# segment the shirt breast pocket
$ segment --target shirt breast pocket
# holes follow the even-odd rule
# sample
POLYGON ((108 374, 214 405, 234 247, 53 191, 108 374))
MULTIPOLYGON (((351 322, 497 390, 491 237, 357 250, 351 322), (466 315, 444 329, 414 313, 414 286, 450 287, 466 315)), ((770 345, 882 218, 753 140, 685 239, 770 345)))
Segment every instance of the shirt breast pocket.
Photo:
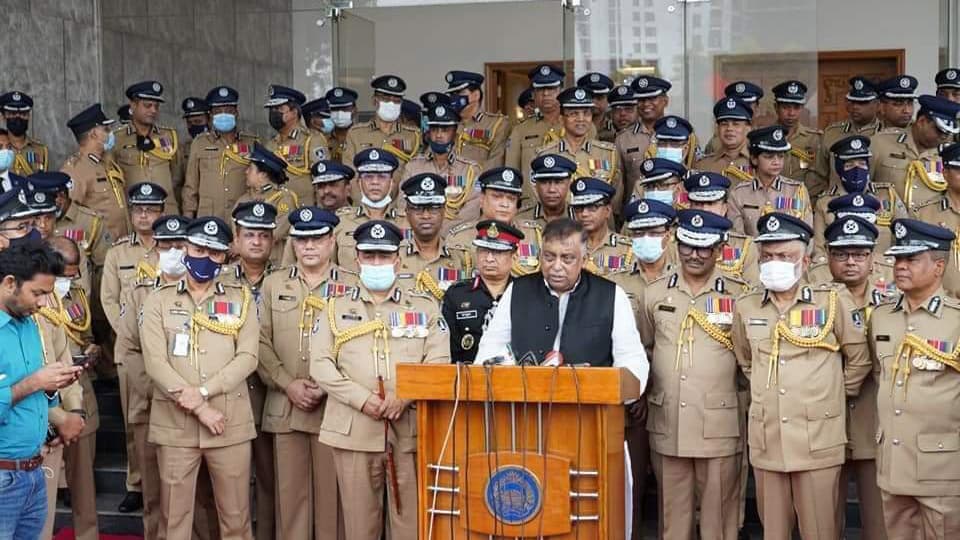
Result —
MULTIPOLYGON (((296 335, 299 331, 299 316, 300 298, 292 296, 280 295, 272 299, 271 312, 273 334, 275 339, 281 336, 287 336, 296 335)), ((310 325, 313 321, 304 321, 310 325)))
POLYGON ((938 481, 951 480, 960 480, 960 433, 956 432, 949 433, 922 433, 917 435, 917 468, 918 480, 938 481))

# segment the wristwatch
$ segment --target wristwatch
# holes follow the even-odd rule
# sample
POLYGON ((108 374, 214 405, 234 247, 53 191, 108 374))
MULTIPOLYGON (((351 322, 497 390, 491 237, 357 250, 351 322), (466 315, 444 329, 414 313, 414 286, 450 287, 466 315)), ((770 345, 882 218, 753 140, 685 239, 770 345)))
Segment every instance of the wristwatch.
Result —
POLYGON ((209 395, 209 393, 208 389, 204 386, 200 386, 198 389, 200 394, 204 400, 208 399, 209 395))

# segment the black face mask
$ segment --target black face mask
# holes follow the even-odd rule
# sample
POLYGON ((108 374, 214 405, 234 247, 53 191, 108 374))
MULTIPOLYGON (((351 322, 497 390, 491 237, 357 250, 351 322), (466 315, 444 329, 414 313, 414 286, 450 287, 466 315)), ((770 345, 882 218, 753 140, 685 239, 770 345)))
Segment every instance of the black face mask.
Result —
POLYGON ((6 126, 8 131, 15 136, 19 137, 25 135, 28 129, 29 124, 29 120, 19 117, 11 117, 6 120, 6 126))
POLYGON ((40 243, 41 239, 40 231, 36 229, 32 229, 27 235, 17 238, 9 239, 9 247, 26 246, 32 246, 40 243))
POLYGON ((269 110, 269 116, 268 120, 271 127, 278 131, 285 125, 283 118, 283 113, 278 110, 269 110))
POLYGON ((138 150, 146 152, 153 150, 155 147, 155 143, 151 138, 143 136, 138 134, 136 144, 138 150))
POLYGON ((192 138, 195 138, 202 133, 208 131, 208 126, 205 124, 201 124, 197 125, 188 125, 188 132, 192 138))

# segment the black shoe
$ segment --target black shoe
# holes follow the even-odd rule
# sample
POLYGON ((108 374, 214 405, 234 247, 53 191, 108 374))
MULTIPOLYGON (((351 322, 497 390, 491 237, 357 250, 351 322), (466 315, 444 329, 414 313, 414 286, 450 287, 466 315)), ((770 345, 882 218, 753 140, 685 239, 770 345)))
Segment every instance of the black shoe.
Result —
POLYGON ((142 494, 139 492, 130 492, 128 491, 125 497, 118 507, 118 511, 122 513, 132 513, 141 510, 143 506, 142 494))
POLYGON ((71 494, 69 488, 58 489, 58 498, 63 506, 67 508, 71 508, 71 494))
POLYGON ((738 531, 738 540, 751 540, 751 536, 750 535, 746 528, 746 527, 742 528, 738 531))

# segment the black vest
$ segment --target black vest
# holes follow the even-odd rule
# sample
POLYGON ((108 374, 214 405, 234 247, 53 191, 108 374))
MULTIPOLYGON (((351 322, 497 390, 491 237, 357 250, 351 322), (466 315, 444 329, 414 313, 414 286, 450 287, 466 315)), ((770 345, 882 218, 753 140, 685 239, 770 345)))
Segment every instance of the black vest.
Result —
MULTIPOLYGON (((612 334, 616 285, 612 282, 583 270, 578 286, 569 297, 560 343, 560 350, 565 364, 577 364, 588 363, 593 366, 612 367, 612 334)), ((541 272, 514 279, 511 302, 511 345, 518 360, 530 351, 534 354, 538 363, 543 361, 547 353, 552 349, 559 325, 559 298, 549 292, 541 272)))

